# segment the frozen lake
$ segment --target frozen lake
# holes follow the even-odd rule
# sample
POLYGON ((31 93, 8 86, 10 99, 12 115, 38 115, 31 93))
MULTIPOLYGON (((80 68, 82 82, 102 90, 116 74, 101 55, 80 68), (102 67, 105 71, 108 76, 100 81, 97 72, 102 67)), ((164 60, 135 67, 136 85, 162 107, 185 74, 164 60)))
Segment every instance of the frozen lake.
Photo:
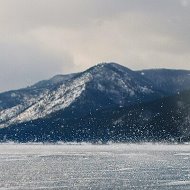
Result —
POLYGON ((123 144, 105 145, 37 145, 0 144, 0 190, 25 190, 50 189, 54 190, 67 189, 78 190, 89 189, 96 190, 103 189, 101 190, 111 189, 115 190, 119 189, 132 190, 190 190, 190 145, 127 145, 123 144))

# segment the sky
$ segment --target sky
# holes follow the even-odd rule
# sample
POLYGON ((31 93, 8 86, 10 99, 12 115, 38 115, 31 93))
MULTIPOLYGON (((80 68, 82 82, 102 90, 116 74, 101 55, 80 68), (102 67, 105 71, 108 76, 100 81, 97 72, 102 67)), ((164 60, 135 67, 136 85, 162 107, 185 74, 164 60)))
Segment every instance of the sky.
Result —
POLYGON ((23 87, 28 86, 40 80, 49 78, 57 74, 64 74, 82 71, 98 63, 105 62, 116 62, 129 68, 135 70, 153 68, 190 69, 190 0, 0 0, 0 92, 23 87))

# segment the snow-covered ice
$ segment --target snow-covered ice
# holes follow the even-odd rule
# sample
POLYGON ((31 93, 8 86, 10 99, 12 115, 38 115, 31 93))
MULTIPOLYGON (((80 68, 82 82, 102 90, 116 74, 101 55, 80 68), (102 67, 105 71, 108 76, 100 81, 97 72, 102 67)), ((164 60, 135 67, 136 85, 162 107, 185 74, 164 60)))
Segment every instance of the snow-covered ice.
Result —
POLYGON ((102 145, 80 144, 60 144, 56 145, 28 144, 0 144, 0 190, 5 190, 52 189, 56 190, 63 189, 94 189, 106 189, 149 190, 190 190, 190 145, 156 145, 146 144, 140 145, 118 144, 102 145))

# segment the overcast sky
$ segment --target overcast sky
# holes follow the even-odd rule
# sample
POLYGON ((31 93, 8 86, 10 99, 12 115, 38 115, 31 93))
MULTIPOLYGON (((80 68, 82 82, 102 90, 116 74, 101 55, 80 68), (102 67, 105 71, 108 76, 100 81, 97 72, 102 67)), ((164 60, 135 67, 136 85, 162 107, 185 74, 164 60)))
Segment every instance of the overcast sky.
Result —
POLYGON ((116 62, 132 69, 155 68, 169 68, 190 69, 190 0, 0 0, 0 92, 18 88, 33 84, 39 80, 48 78, 58 74, 63 74, 81 71, 100 62, 116 62))

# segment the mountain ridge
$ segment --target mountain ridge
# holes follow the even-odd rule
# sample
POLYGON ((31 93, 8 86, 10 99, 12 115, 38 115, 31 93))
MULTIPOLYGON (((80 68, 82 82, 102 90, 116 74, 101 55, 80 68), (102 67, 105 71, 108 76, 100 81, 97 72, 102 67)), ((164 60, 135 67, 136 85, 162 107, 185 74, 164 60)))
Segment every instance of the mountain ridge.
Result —
MULTIPOLYGON (((109 104, 119 104, 122 100, 121 104, 127 104, 126 100, 122 99, 126 96, 135 96, 135 92, 140 93, 139 97, 145 94, 155 94, 151 88, 151 84, 144 79, 142 81, 133 75, 140 77, 140 76, 129 69, 114 63, 109 64, 99 64, 83 72, 77 74, 71 75, 66 76, 67 79, 60 80, 52 85, 47 85, 47 81, 40 84, 38 83, 30 87, 16 91, 11 92, 10 97, 8 97, 14 101, 18 99, 18 103, 8 106, 2 106, 2 99, 0 106, 0 124, 1 126, 33 119, 37 119, 37 117, 43 117, 47 115, 52 112, 62 109, 66 108, 78 98, 87 87, 88 89, 88 95, 84 95, 87 97, 92 96, 96 102, 97 101, 93 94, 96 91, 100 96, 104 96, 105 101, 109 104), (129 74, 130 78, 127 78, 129 74), (36 87, 40 86, 40 88, 36 87)), ((98 105, 97 102, 93 103, 98 105)), ((2 94, 0 94, 1 99, 2 94)), ((100 107, 102 106, 100 102, 100 107)), ((134 99, 136 100, 138 97, 134 99)))
POLYGON ((164 70, 163 69, 157 70, 150 70, 134 71, 115 63, 101 63, 82 72, 65 75, 57 75, 48 80, 41 81, 29 87, 14 91, 4 92, 6 93, 0 93, 0 127, 2 128, 12 126, 22 125, 22 123, 31 122, 40 119, 45 119, 53 116, 59 120, 58 113, 63 111, 65 113, 61 117, 69 116, 79 118, 94 112, 103 110, 116 109, 122 107, 127 107, 134 106, 158 100, 165 97, 174 95, 183 91, 190 89, 190 71, 164 70))

